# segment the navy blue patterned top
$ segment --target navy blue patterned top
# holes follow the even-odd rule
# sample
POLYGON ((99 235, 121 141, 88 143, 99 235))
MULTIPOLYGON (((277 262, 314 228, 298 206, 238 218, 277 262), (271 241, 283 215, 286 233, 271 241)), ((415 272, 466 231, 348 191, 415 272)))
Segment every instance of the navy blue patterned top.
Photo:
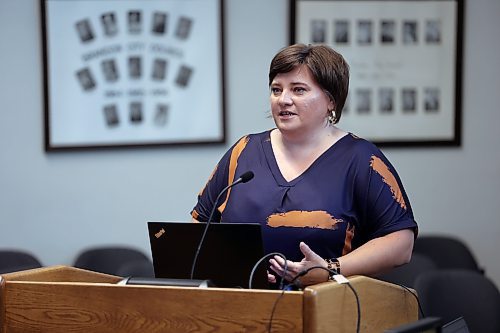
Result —
POLYGON ((352 134, 344 136, 314 161, 312 165, 298 177, 288 182, 282 176, 273 153, 270 138, 270 131, 249 135, 242 138, 223 156, 207 183, 198 196, 198 202, 191 215, 199 221, 207 221, 215 199, 222 189, 247 171, 253 171, 255 176, 250 182, 234 186, 219 201, 214 221, 237 223, 262 223, 265 252, 281 252, 290 260, 299 261, 304 257, 299 249, 299 242, 304 241, 311 249, 324 258, 335 258, 347 253, 372 239, 396 231, 410 228, 417 232, 417 227, 410 204, 396 171, 379 149, 371 143, 352 134))

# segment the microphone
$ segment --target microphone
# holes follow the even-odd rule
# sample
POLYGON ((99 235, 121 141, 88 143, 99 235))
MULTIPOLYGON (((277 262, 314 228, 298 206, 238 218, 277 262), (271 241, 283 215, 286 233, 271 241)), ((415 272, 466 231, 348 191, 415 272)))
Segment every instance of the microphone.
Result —
POLYGON ((217 207, 218 202, 221 196, 232 187, 240 183, 245 183, 253 179, 254 175, 253 171, 248 171, 243 173, 240 177, 230 184, 223 189, 217 196, 210 214, 205 227, 194 257, 191 269, 190 277, 192 280, 194 276, 194 272, 199 254, 207 232, 209 226, 212 221, 213 216, 217 207))
POLYGON ((248 171, 244 173, 234 182, 233 182, 231 186, 235 185, 240 182, 243 183, 245 183, 249 181, 254 178, 254 174, 252 171, 248 171))

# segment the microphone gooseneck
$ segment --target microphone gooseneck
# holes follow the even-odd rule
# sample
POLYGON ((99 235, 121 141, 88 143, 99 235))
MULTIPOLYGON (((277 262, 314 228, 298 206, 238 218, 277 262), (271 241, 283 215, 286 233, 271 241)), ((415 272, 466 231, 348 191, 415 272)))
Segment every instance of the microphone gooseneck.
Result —
POLYGON ((233 182, 227 186, 219 193, 214 202, 211 212, 207 221, 201 238, 194 257, 191 269, 190 279, 194 279, 194 272, 199 254, 207 232, 209 226, 212 221, 213 216, 218 203, 221 196, 232 187, 240 183, 245 183, 253 179, 254 175, 253 171, 248 171, 243 173, 240 177, 233 182))

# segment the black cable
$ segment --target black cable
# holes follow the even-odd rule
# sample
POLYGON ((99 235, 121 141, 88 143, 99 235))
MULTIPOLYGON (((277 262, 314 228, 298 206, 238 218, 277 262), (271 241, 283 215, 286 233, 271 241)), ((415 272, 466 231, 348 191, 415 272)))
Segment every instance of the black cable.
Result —
POLYGON ((272 325, 272 323, 274 315, 277 305, 279 301, 283 296, 286 290, 284 289, 282 289, 281 293, 275 301, 272 309, 270 319, 268 325, 268 332, 271 333, 272 325))
POLYGON ((395 284, 403 288, 409 292, 410 294, 414 296, 417 302, 417 303, 421 317, 419 318, 423 318, 427 317, 425 315, 419 299, 418 295, 416 294, 409 288, 404 285, 400 284, 395 284))
POLYGON ((360 325, 361 313, 359 297, 356 291, 352 286, 350 282, 347 282, 348 287, 352 290, 356 299, 357 308, 357 312, 358 316, 357 317, 356 332, 359 333, 360 331, 360 325))
POLYGON ((284 281, 284 277, 286 274, 288 267, 288 265, 286 257, 282 254, 278 252, 273 252, 264 256, 260 259, 257 262, 253 267, 249 278, 249 289, 252 289, 252 285, 254 274, 256 270, 262 262, 262 261, 271 256, 275 256, 275 255, 279 256, 284 259, 285 263, 284 268, 284 272, 282 276, 281 277, 279 289, 282 290, 283 288, 284 281))
MULTIPOLYGON (((353 293, 355 297, 356 301, 357 309, 357 317, 356 332, 359 333, 360 331, 360 327, 361 313, 359 297, 356 291, 349 282, 346 282, 346 283, 353 293)), ((312 266, 314 267, 309 267, 309 268, 300 272, 290 281, 291 284, 295 284, 295 280, 296 281, 301 277, 305 275, 311 271, 311 270, 318 269, 322 269, 334 275, 336 274, 336 272, 325 267, 321 266, 312 266)))
POLYGON ((286 274, 288 269, 288 265, 286 256, 278 252, 273 252, 264 256, 260 259, 257 262, 254 266, 251 272, 249 280, 249 289, 253 289, 252 288, 253 277, 256 270, 262 262, 262 261, 271 256, 275 256, 275 255, 279 256, 284 259, 285 263, 284 267, 284 271, 281 277, 280 282, 279 289, 282 291, 274 303, 273 306, 268 324, 268 332, 271 333, 273 319, 277 305, 279 301, 285 293, 285 288, 283 287, 284 281, 284 277, 286 274))

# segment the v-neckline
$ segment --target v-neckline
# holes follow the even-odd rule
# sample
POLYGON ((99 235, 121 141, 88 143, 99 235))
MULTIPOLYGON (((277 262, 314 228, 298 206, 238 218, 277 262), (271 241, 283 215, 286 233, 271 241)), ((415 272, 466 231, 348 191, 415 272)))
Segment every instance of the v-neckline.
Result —
POLYGON ((306 174, 318 164, 331 150, 336 149, 346 137, 350 136, 350 132, 343 136, 335 142, 327 149, 314 160, 303 172, 293 179, 289 181, 286 180, 281 171, 279 167, 272 147, 270 134, 272 130, 269 130, 266 134, 266 136, 263 140, 262 144, 264 153, 268 164, 272 174, 275 180, 279 186, 288 187, 292 187, 294 186, 303 179, 305 174, 306 174))

